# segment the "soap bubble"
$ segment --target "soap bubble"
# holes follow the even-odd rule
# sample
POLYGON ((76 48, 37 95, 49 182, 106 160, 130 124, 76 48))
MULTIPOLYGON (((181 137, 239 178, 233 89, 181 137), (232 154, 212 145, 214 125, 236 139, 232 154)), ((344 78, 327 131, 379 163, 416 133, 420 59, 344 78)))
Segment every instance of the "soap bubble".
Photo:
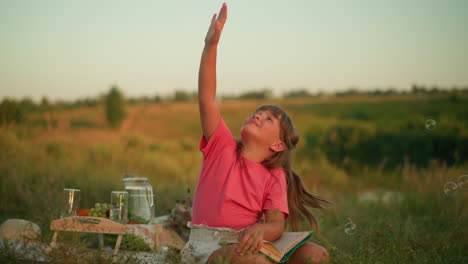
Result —
POLYGON ((356 229, 356 225, 352 222, 349 222, 345 224, 345 226, 344 230, 347 235, 353 235, 355 233, 356 229))
POLYGON ((444 186, 444 191, 445 195, 450 196, 452 196, 456 194, 458 187, 456 183, 452 182, 447 182, 444 186))
POLYGON ((457 184, 460 189, 464 190, 468 190, 468 175, 462 175, 457 178, 457 184))
POLYGON ((435 128, 436 128, 437 124, 435 120, 431 119, 428 119, 427 121, 426 119, 425 126, 427 130, 431 130, 435 128))

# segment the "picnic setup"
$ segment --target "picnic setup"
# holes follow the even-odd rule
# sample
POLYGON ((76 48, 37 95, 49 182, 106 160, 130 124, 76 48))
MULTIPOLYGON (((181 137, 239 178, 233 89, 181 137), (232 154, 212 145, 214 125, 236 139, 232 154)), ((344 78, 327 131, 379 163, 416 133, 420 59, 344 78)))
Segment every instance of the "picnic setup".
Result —
POLYGON ((61 203, 60 218, 50 221, 50 229, 53 233, 50 243, 31 242, 36 236, 31 233, 33 223, 25 220, 13 219, 2 224, 2 233, 1 246, 6 246, 7 241, 11 240, 18 252, 24 252, 25 260, 33 260, 48 263, 48 254, 54 250, 60 250, 66 242, 62 236, 67 233, 77 233, 88 238, 95 235, 98 240, 98 248, 85 251, 79 254, 93 254, 98 250, 113 263, 126 263, 129 257, 141 263, 164 263, 164 259, 169 247, 181 249, 186 242, 169 227, 170 221, 170 215, 154 217, 154 198, 153 189, 147 178, 131 174, 124 174, 123 181, 125 191, 111 191, 109 203, 95 203, 93 208, 87 209, 79 208, 81 189, 64 188, 61 203), (122 243, 125 237, 129 238, 127 243, 136 243, 136 250, 130 251, 121 249, 122 243), (138 245, 144 245, 144 251, 138 251, 138 245), (105 239, 110 235, 118 236, 115 239, 105 239), (25 234, 29 235, 30 241, 25 242, 25 234), (9 235, 14 233, 16 237, 9 235))

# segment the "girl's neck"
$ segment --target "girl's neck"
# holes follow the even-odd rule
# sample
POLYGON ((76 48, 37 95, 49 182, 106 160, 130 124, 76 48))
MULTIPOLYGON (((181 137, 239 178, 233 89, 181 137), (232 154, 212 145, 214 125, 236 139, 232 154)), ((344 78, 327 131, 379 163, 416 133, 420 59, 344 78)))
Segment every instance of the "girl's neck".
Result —
POLYGON ((259 148, 255 146, 249 144, 245 144, 243 141, 242 145, 241 150, 240 149, 242 156, 243 156, 249 160, 259 164, 261 163, 268 158, 271 154, 272 153, 268 150, 269 151, 263 151, 259 148))

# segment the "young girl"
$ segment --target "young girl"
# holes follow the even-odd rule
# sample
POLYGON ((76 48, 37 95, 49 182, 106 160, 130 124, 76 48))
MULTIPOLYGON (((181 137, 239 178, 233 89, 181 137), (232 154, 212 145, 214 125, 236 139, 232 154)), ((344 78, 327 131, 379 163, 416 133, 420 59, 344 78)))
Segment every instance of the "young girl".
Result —
MULTIPOLYGON (((300 222, 306 218, 315 230, 318 224, 305 206, 321 208, 326 201, 310 194, 305 190, 297 174, 292 170, 290 162, 291 154, 299 139, 298 135, 289 116, 277 106, 269 105, 260 106, 254 113, 245 120, 241 128, 241 140, 237 143, 223 120, 215 100, 216 90, 216 66, 217 46, 227 15, 227 7, 224 2, 218 16, 214 13, 205 41, 205 46, 202 54, 199 73, 199 109, 203 135, 199 147, 203 155, 203 163, 194 198, 190 237, 188 242, 182 251, 182 258, 185 263, 272 263, 268 258, 258 252, 264 240, 275 240, 284 233, 286 217, 292 230, 296 230, 300 222)), ((308 242, 295 251, 287 263, 328 263, 328 254, 325 249, 311 242, 308 242)))

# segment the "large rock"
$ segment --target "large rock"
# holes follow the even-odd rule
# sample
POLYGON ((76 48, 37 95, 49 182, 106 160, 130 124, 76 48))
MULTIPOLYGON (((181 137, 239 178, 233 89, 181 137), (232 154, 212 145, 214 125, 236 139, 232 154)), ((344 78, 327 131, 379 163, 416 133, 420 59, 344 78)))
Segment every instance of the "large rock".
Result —
POLYGON ((0 227, 0 240, 16 241, 23 242, 31 241, 36 240, 40 237, 41 233, 40 227, 36 224, 30 221, 19 219, 9 219, 2 223, 0 227))

